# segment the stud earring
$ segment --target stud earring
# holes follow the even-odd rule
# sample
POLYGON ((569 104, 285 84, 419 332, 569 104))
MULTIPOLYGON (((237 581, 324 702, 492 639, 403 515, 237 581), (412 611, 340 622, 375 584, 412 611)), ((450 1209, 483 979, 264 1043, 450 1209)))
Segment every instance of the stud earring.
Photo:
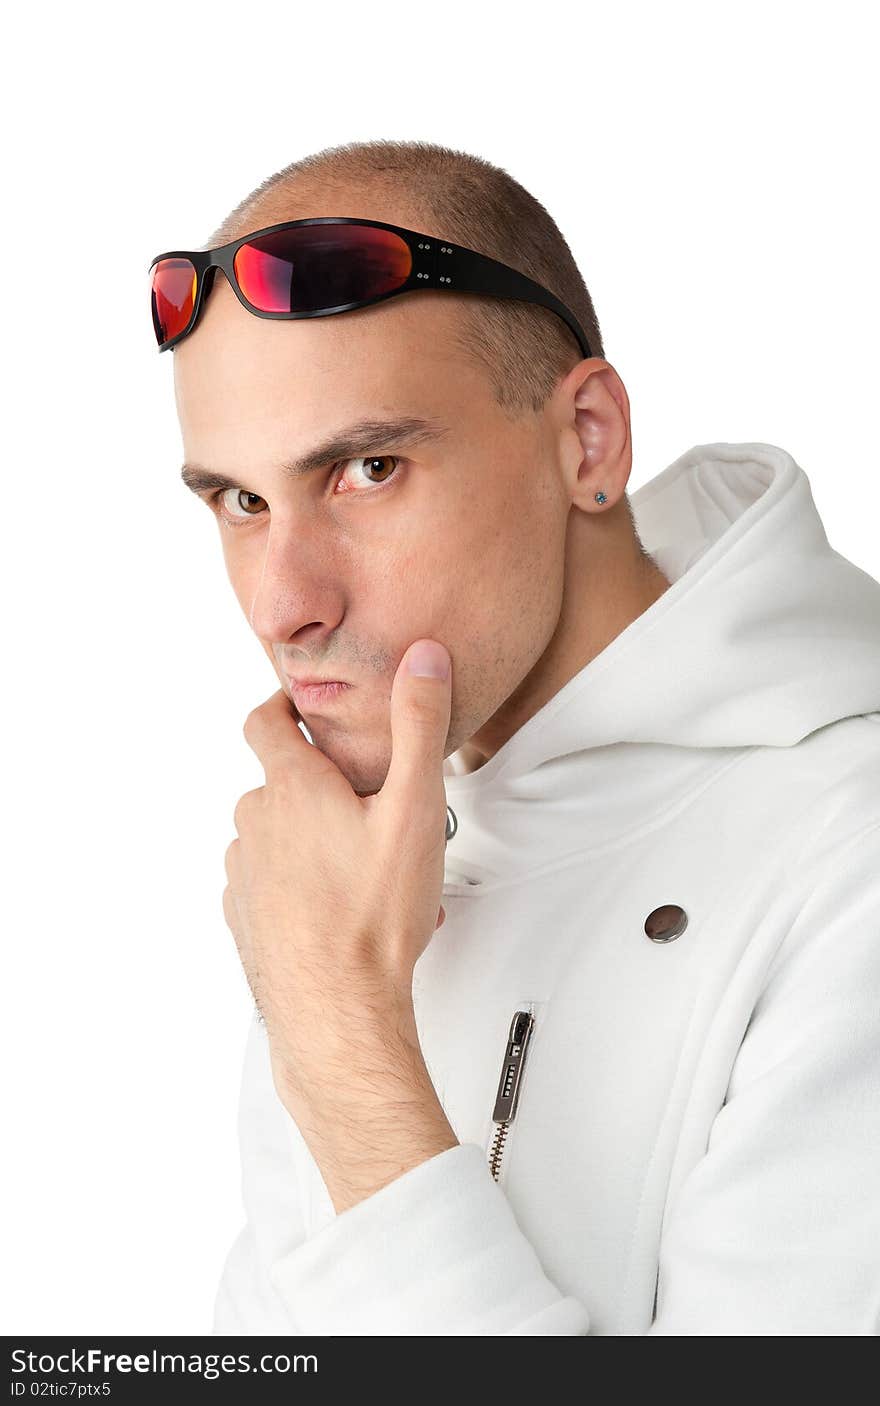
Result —
POLYGON ((599 503, 604 503, 607 501, 605 492, 601 490, 595 494, 595 500, 599 503))

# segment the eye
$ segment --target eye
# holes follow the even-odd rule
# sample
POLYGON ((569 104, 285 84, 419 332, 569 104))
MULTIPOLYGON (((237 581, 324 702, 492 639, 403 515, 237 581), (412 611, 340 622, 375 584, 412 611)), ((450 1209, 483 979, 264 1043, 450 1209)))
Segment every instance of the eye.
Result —
MULTIPOLYGON (((378 490, 393 477, 402 461, 398 456, 384 455, 380 456, 360 456, 340 462, 342 469, 337 478, 337 485, 344 484, 348 476, 348 465, 365 466, 364 470, 358 469, 348 481, 351 486, 342 488, 343 493, 359 492, 359 484, 378 490), (358 477, 362 472, 373 477, 358 477)), ((218 490, 209 497, 208 503, 216 509, 221 521, 231 526, 238 526, 257 518, 269 508, 266 500, 253 492, 239 488, 218 490), (235 511, 236 506, 243 511, 235 511)))
POLYGON ((227 522, 231 521, 236 525, 244 520, 258 516, 265 508, 258 508, 254 511, 246 511, 242 514, 229 510, 227 503, 237 503, 239 507, 242 506, 241 500, 256 500, 256 504, 262 504, 267 507, 266 500, 257 495, 246 490, 236 489, 219 490, 211 496, 210 502, 217 507, 221 518, 227 522))
POLYGON ((344 483, 348 476, 348 465, 357 466, 349 482, 354 485, 341 491, 346 492, 357 492, 360 485, 379 487, 393 476, 400 462, 399 457, 392 455, 382 455, 378 456, 360 456, 341 462, 343 467, 336 484, 344 483), (362 475, 376 475, 368 478, 362 475))

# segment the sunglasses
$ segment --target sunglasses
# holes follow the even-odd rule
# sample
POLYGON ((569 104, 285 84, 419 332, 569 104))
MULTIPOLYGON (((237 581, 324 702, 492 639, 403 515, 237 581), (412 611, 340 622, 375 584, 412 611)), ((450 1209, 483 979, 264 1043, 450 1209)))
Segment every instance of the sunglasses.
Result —
POLYGON ((160 352, 173 347, 195 328, 217 269, 222 269, 242 305, 256 316, 269 319, 294 319, 331 315, 365 307, 409 291, 435 290, 473 293, 530 302, 546 307, 564 320, 576 338, 586 359, 592 355, 585 333, 573 314, 550 291, 516 270, 479 252, 384 222, 346 217, 318 217, 273 224, 210 251, 170 251, 155 257, 150 266, 152 320, 160 352))

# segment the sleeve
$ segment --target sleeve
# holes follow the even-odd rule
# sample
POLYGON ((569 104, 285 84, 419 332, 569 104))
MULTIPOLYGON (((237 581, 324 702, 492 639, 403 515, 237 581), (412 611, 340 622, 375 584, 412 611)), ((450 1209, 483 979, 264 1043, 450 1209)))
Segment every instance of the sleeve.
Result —
POLYGON ((297 1329, 268 1279, 267 1268, 280 1249, 285 1252, 305 1238, 304 1198, 302 1192, 304 1147, 297 1128, 277 1096, 272 1078, 265 1028, 254 1007, 246 1039, 238 1102, 237 1125, 240 1155, 241 1191, 246 1220, 226 1255, 214 1301, 212 1331, 214 1335, 249 1335, 287 1333, 297 1329))
POLYGON ((545 1275, 533 1247, 519 1227, 503 1191, 490 1174, 482 1148, 476 1143, 456 1144, 425 1161, 311 1232, 304 1212, 318 1171, 297 1127, 275 1093, 264 1026, 254 1017, 246 1046, 238 1116, 245 1224, 227 1255, 214 1304, 213 1335, 291 1335, 579 1335, 587 1332, 587 1313, 577 1300, 563 1296, 545 1275))
POLYGON ((725 1101, 714 1119, 705 1154, 681 1184, 661 1234, 656 1315, 647 1335, 858 1336, 880 1334, 880 827, 874 822, 822 865, 819 880, 774 957, 734 1063, 725 1101))
POLYGON ((564 1296, 546 1276, 531 1243, 523 1233, 500 1186, 492 1179, 481 1146, 467 1141, 436 1154, 339 1215, 309 1240, 271 1266, 272 1281, 305 1333, 321 1335, 472 1336, 495 1335, 576 1336, 588 1333, 588 1315, 579 1300, 564 1296))

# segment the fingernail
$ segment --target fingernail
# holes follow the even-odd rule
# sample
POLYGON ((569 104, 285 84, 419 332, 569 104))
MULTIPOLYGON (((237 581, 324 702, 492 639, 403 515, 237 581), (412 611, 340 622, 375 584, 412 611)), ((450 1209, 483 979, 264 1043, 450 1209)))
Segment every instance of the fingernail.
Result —
POLYGON ((409 651, 407 657, 407 670, 412 675, 445 679, 449 674, 450 658, 446 648, 436 642, 422 641, 413 646, 409 651))

